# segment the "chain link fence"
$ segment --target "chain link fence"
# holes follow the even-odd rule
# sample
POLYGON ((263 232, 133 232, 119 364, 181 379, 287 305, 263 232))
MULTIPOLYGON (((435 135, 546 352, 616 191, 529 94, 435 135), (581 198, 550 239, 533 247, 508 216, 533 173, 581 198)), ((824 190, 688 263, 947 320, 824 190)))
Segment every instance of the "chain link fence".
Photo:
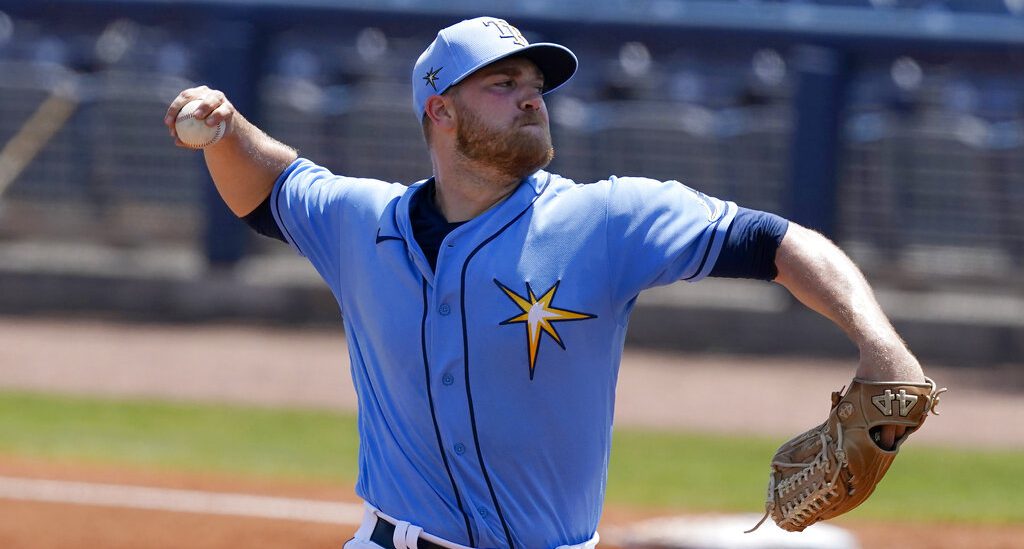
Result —
MULTIPOLYGON (((168 101, 195 80, 191 51, 166 33, 151 32, 125 21, 79 32, 58 46, 54 35, 37 26, 12 20, 14 32, 0 48, 0 148, 16 140, 50 97, 73 89, 75 110, 0 194, 0 245, 29 242, 77 242, 125 247, 167 246, 202 251, 201 235, 209 184, 200 155, 174 148, 161 122, 168 101), (120 46, 123 55, 112 62, 102 57, 120 46), (101 61, 77 62, 74 53, 101 61)), ((837 237, 873 276, 909 284, 939 284, 966 278, 1000 286, 1020 286, 1024 251, 1024 97, 1020 80, 993 78, 988 86, 1006 87, 999 101, 963 98, 962 83, 973 78, 968 69, 930 78, 937 68, 917 67, 926 76, 905 101, 876 101, 877 91, 914 76, 913 66, 891 74, 871 66, 856 69, 845 125, 837 205, 839 224, 837 237)), ((549 99, 557 158, 550 169, 583 183, 621 174, 678 180, 707 193, 751 207, 786 213, 794 100, 785 51, 742 46, 709 53, 681 47, 667 54, 629 40, 575 48, 584 62, 578 79, 549 99)), ((328 34, 296 31, 275 35, 267 47, 269 61, 258 85, 260 124, 268 133, 339 173, 410 183, 430 175, 430 164, 416 117, 411 113, 408 70, 431 33, 413 36, 362 25, 328 34)), ((254 255, 291 253, 262 240, 251 248, 254 255)), ((989 87, 975 86, 982 96, 989 87)))
POLYGON ((865 69, 854 84, 854 95, 847 120, 844 150, 845 160, 840 183, 841 236, 870 269, 882 276, 898 276, 907 284, 1001 281, 1019 287, 1024 281, 1020 269, 1024 260, 1024 93, 1024 78, 1012 73, 984 73, 935 65, 922 67, 909 58, 899 58, 891 65, 894 84, 888 88, 872 87, 871 68, 865 69))

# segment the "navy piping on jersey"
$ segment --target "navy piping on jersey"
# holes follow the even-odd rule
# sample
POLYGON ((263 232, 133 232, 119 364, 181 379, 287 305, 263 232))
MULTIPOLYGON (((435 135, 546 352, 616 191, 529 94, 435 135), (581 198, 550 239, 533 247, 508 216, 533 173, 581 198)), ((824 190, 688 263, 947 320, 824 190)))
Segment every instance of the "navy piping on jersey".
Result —
MULTIPOLYGON (((380 236, 380 228, 378 228, 376 242, 378 244, 384 241, 391 240, 396 240, 400 241, 405 242, 404 238, 399 236, 389 235, 380 236)), ((398 228, 398 209, 396 206, 393 210, 393 225, 398 228)))
POLYGON ((281 230, 270 209, 270 203, 272 196, 272 192, 270 192, 259 205, 248 214, 240 217, 252 230, 261 235, 288 243, 281 230))
POLYGON ((728 215, 730 208, 730 204, 726 202, 724 211, 715 224, 712 230, 711 238, 710 238, 701 261, 698 267, 694 273, 688 277, 681 279, 687 281, 696 278, 702 271, 713 247, 718 233, 718 228, 720 224, 728 215))
POLYGON ((429 363, 426 345, 426 326, 428 306, 427 289, 427 280, 421 277, 422 283, 423 307, 423 315, 421 323, 421 345, 426 381, 426 387, 431 416, 442 460, 453 489, 459 509, 464 518, 469 546, 476 546, 469 517, 464 508, 461 497, 448 461, 435 412, 431 386, 429 363))
POLYGON ((282 231, 282 227, 278 224, 271 211, 271 200, 276 204, 275 190, 278 190, 296 169, 300 162, 296 160, 283 170, 276 178, 270 191, 257 207, 244 216, 237 216, 259 234, 280 240, 287 243, 290 239, 290 235, 286 238, 282 231))
POLYGON ((378 244, 385 241, 392 240, 404 241, 404 239, 400 237, 396 236, 391 236, 387 235, 381 236, 380 233, 380 229, 378 228, 376 239, 376 243, 378 244))
POLYGON ((461 275, 460 292, 462 323, 466 389, 471 424, 477 455, 486 484, 504 530, 509 549, 514 549, 515 547, 507 522, 502 511, 485 465, 479 440, 472 397, 470 379, 470 365, 468 341, 468 330, 466 316, 466 279, 469 263, 479 251, 521 218, 529 210, 540 195, 537 195, 523 211, 476 247, 467 257, 464 263, 461 275))
MULTIPOLYGON (((281 191, 279 187, 276 192, 276 196, 274 196, 275 191, 272 190, 272 194, 273 198, 271 202, 271 207, 276 211, 276 219, 283 219, 280 210, 279 203, 281 191)), ((279 224, 282 231, 290 243, 295 246, 298 251, 305 257, 306 255, 298 245, 297 241, 292 236, 283 222, 281 224, 279 224)), ((281 175, 286 179, 294 168, 281 175)))

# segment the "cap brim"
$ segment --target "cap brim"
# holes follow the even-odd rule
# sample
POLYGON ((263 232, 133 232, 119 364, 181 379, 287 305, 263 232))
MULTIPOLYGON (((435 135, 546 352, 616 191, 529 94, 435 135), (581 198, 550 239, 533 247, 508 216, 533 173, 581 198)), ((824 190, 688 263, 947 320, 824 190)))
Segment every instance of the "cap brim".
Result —
POLYGON ((519 56, 527 58, 536 64, 544 76, 545 94, 553 91, 567 82, 576 72, 578 65, 578 61, 574 53, 566 47, 551 43, 536 43, 486 61, 469 70, 465 75, 451 83, 446 90, 464 80, 477 71, 500 60, 519 56))

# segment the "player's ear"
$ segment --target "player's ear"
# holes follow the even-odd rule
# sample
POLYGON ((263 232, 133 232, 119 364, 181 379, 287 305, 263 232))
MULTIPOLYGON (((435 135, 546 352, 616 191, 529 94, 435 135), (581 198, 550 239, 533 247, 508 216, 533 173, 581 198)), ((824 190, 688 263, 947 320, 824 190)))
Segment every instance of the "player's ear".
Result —
POLYGON ((428 98, 425 107, 425 116, 429 118, 435 127, 442 129, 455 128, 455 115, 452 102, 448 99, 439 95, 435 95, 428 98))

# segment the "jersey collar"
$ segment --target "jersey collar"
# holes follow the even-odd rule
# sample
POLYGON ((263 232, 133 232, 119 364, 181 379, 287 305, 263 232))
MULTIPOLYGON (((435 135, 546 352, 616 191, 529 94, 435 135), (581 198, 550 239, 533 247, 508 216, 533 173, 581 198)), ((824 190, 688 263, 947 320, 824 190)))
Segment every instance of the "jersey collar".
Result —
MULTIPOLYGON (((544 192, 551 178, 548 172, 541 170, 524 179, 512 194, 491 208, 465 223, 450 233, 449 238, 459 238, 460 248, 465 248, 484 239, 512 220, 530 206, 537 197, 544 192)), ((432 280, 433 274, 426 259, 416 243, 413 232, 410 216, 410 203, 414 194, 434 178, 428 178, 410 185, 394 206, 394 210, 390 209, 381 217, 377 235, 378 241, 383 238, 392 237, 403 240, 412 259, 428 279, 432 280)))
MULTIPOLYGON (((495 217, 507 221, 512 218, 507 214, 514 210, 513 216, 517 214, 523 209, 519 206, 526 206, 538 195, 543 193, 552 175, 542 169, 523 180, 513 193, 491 208, 465 223, 466 225, 489 224, 489 219, 495 217)), ((400 234, 407 242, 414 241, 410 216, 411 199, 423 186, 435 179, 431 177, 417 182, 409 186, 398 202, 393 216, 384 216, 381 220, 381 234, 400 234)))

